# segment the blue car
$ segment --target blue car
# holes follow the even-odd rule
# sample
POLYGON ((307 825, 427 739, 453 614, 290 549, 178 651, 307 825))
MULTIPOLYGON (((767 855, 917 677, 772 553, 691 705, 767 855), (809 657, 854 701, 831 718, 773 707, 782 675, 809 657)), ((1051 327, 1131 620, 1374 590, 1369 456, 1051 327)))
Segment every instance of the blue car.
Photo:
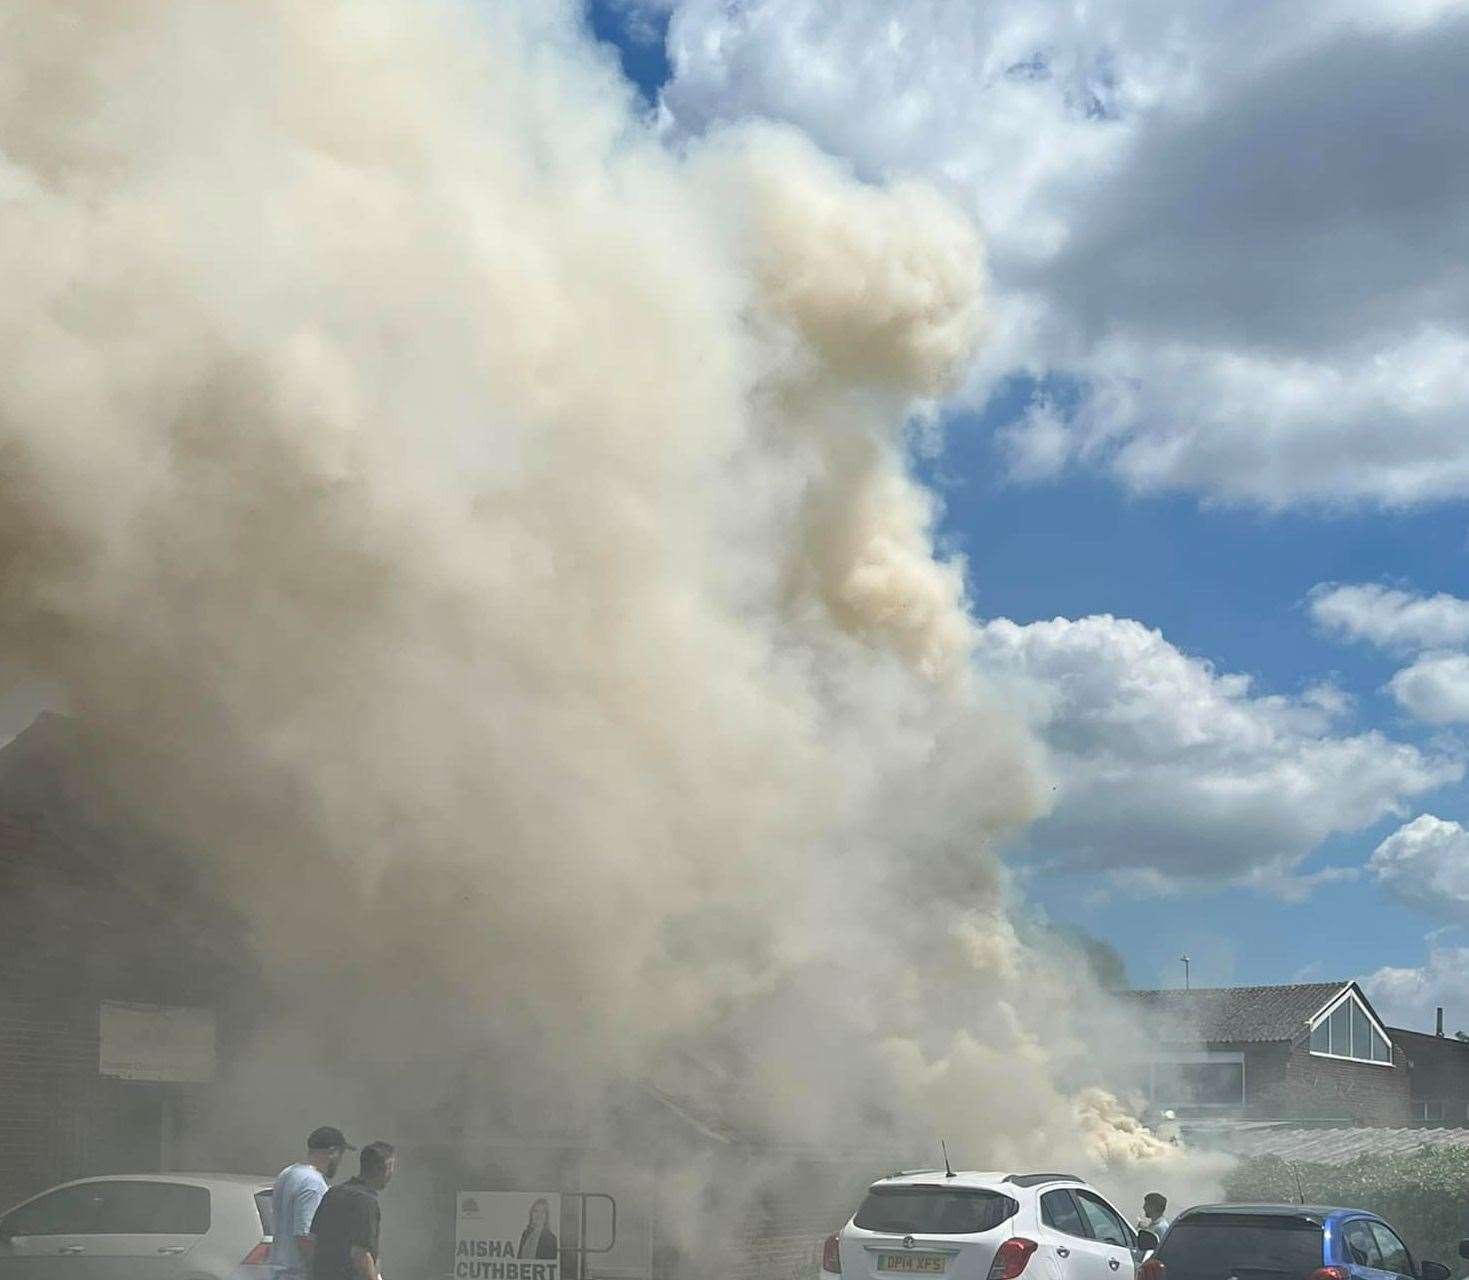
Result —
POLYGON ((1218 1205, 1194 1207, 1179 1214, 1154 1252, 1139 1268, 1139 1280, 1450 1280, 1450 1268, 1437 1262, 1417 1260, 1395 1230, 1379 1216, 1357 1209, 1295 1205, 1218 1205))

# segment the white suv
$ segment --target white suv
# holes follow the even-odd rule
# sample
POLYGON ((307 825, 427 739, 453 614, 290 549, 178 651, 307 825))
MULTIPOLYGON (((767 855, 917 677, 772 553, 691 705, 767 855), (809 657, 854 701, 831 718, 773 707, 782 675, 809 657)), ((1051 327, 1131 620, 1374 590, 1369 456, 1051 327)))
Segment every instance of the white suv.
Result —
POLYGON ((852 1219, 826 1242, 822 1263, 822 1278, 839 1275, 848 1280, 878 1280, 907 1275, 943 1276, 946 1280, 1126 1280, 1133 1280, 1140 1257, 1136 1234, 1117 1210, 1082 1178, 1061 1174, 946 1173, 943 1169, 898 1174, 874 1183, 852 1219))

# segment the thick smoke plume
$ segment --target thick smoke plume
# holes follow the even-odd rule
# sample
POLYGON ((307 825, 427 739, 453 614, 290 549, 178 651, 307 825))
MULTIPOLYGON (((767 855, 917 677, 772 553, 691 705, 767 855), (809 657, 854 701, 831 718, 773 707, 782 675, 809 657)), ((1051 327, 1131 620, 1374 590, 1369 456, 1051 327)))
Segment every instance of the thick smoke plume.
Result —
POLYGON ((1166 1151, 1103 1095, 1078 1091, 1108 1025, 1075 972, 1028 947, 1014 925, 994 843, 1035 813, 1048 786, 1031 740, 969 667, 972 632, 960 566, 934 555, 931 499, 904 471, 904 429, 983 336, 983 254, 967 221, 923 188, 863 186, 795 133, 766 126, 727 131, 671 155, 640 121, 629 90, 568 5, 336 0, 197 3, 23 0, 4 17, 0 58, 0 659, 58 687, 91 736, 119 802, 197 858, 215 888, 245 912, 268 973, 347 1057, 393 1045, 430 1064, 472 1045, 516 1047, 500 1093, 595 1112, 602 1092, 688 1053, 726 1063, 742 1082, 729 1108, 747 1131, 791 1144, 848 1138, 860 1113, 863 1147, 929 1154, 940 1131, 971 1162, 1082 1161, 1115 1170, 1166 1151))

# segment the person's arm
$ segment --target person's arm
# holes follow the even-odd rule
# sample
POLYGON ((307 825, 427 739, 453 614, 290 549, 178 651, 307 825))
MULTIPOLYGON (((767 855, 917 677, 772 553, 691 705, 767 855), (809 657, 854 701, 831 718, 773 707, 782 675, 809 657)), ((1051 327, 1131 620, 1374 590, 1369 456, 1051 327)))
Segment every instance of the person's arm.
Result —
POLYGON ((380 1280, 376 1260, 369 1250, 359 1245, 352 1245, 351 1250, 351 1257, 354 1273, 361 1280, 380 1280))
POLYGON ((350 1227, 350 1258, 354 1276, 359 1280, 381 1280, 375 1255, 378 1244, 378 1216, 376 1203, 366 1197, 354 1197, 355 1202, 350 1227))
POLYGON ((292 1199, 289 1230, 293 1234, 302 1259, 309 1274, 313 1263, 316 1239, 311 1233, 315 1215, 324 1196, 324 1190, 308 1184, 300 1189, 292 1199))

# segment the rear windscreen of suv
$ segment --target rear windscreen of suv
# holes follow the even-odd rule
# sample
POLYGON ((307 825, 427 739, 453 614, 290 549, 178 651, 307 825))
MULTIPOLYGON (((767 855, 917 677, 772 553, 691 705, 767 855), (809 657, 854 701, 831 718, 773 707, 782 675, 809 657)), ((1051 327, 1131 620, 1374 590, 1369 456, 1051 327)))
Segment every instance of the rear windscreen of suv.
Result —
POLYGON ((1000 1193, 986 1190, 917 1186, 873 1187, 854 1217, 854 1224, 861 1229, 898 1234, 972 1234, 991 1230, 1012 1217, 1018 1210, 1017 1202, 1000 1193))
POLYGON ((1286 1216, 1239 1214, 1200 1214, 1178 1219, 1167 1233, 1156 1255, 1170 1279, 1239 1277, 1243 1280, 1280 1276, 1301 1280, 1323 1265, 1323 1228, 1309 1219, 1286 1216))
POLYGON ((256 1192, 254 1197, 258 1214, 260 1218, 263 1234, 267 1237, 273 1237, 274 1229, 273 1191, 269 1189, 263 1189, 256 1192))

